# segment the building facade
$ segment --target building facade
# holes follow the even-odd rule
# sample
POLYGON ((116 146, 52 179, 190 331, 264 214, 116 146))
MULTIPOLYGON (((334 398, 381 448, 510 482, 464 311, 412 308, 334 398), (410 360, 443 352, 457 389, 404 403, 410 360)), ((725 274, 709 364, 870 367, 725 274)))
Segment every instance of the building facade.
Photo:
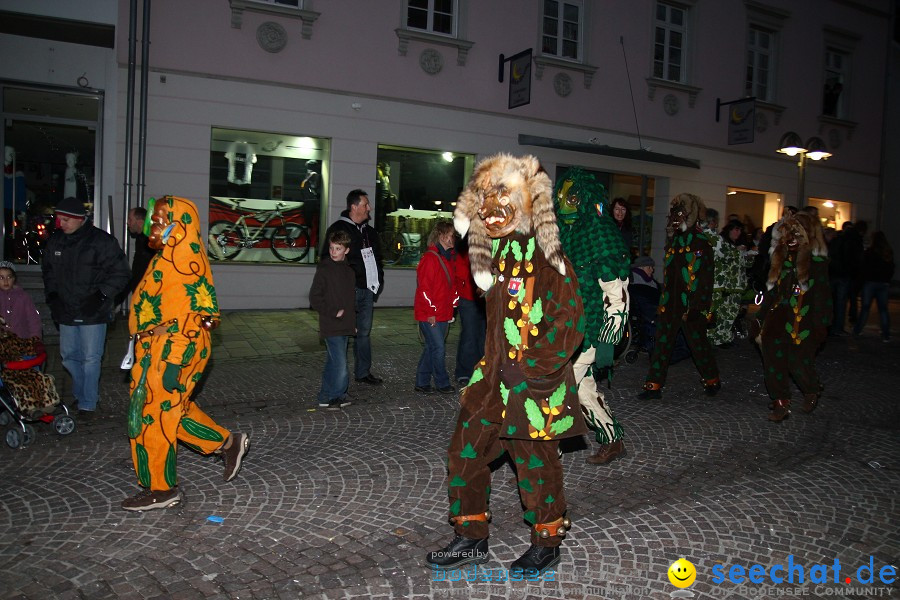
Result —
POLYGON ((838 227, 846 220, 876 220, 883 211, 885 103, 891 31, 891 0, 501 0, 384 0, 377 2, 339 0, 154 0, 146 29, 142 1, 87 0, 65 10, 55 2, 0 0, 7 24, 0 33, 2 55, 21 57, 0 66, 5 147, 13 149, 7 212, 25 218, 6 222, 6 254, 21 261, 41 260, 28 246, 30 222, 70 191, 93 203, 95 222, 124 238, 124 206, 169 193, 193 199, 204 217, 220 305, 225 309, 305 307, 323 230, 340 215, 350 189, 368 190, 388 267, 380 305, 412 305, 416 264, 434 220, 449 214, 477 159, 498 152, 535 154, 554 178, 573 165, 588 169, 632 208, 634 251, 661 258, 668 200, 682 191, 697 194, 724 215, 735 213, 752 227, 766 227, 789 205, 818 205, 824 225, 838 227), (809 150, 821 142, 832 156, 823 162, 776 153, 786 133, 794 131, 809 150), (130 94, 128 65, 135 63, 136 89, 130 94), (129 45, 132 13, 136 16, 133 61, 129 45), (146 129, 140 128, 141 105, 146 106, 146 129), (130 96, 134 128, 127 132, 130 96), (141 42, 150 42, 145 66, 141 42), (126 155, 129 137, 136 159, 126 155))

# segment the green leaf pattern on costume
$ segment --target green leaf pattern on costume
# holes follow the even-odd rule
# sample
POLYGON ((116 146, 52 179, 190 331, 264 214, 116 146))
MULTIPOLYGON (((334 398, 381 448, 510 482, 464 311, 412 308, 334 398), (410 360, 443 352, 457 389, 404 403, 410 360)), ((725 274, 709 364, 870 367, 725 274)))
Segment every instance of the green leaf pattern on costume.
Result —
POLYGON ((554 408, 560 406, 564 401, 566 393, 566 383, 564 380, 560 385, 551 395, 548 400, 550 408, 554 408))
POLYGON ((545 423, 542 412, 535 401, 528 397, 525 401, 525 408, 527 417, 531 426, 535 429, 541 431, 544 427, 545 423))
POLYGON ((516 326, 515 321, 511 318, 508 317, 504 319, 504 330, 507 341, 512 348, 518 348, 522 342, 519 328, 516 326))

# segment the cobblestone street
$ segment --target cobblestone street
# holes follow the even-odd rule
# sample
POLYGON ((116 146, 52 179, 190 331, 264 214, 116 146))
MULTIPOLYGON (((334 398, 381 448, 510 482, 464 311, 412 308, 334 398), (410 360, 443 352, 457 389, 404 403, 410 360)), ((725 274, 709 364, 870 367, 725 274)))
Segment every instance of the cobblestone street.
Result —
MULTIPOLYGON (((315 401, 325 354, 317 339, 316 315, 309 310, 228 312, 214 335, 213 358, 198 400, 221 425, 251 434, 252 444, 239 477, 224 484, 221 461, 180 448, 179 480, 186 501, 174 508, 143 513, 124 513, 119 502, 137 491, 125 429, 127 386, 118 365, 127 340, 122 320, 109 332, 99 415, 64 438, 39 423, 35 442, 22 450, 0 449, 0 597, 33 599, 420 598, 566 598, 667 599, 676 591, 665 571, 681 556, 697 567, 693 598, 807 598, 900 596, 896 575, 900 562, 900 334, 886 345, 871 327, 860 337, 829 338, 817 362, 826 388, 817 411, 808 416, 797 409, 784 423, 770 424, 758 353, 746 340, 717 353, 724 387, 716 398, 706 398, 690 360, 672 366, 662 401, 636 400, 649 363, 645 353, 632 365, 622 363, 606 396, 626 432, 627 457, 604 467, 585 464, 593 440, 565 446, 566 495, 574 527, 563 544, 563 562, 544 582, 502 581, 511 562, 529 546, 512 469, 504 464, 493 475, 491 560, 476 571, 433 572, 422 563, 425 553, 447 544, 453 533, 446 521, 445 454, 458 406, 457 396, 421 395, 412 390, 420 347, 411 309, 378 308, 375 315, 373 372, 386 379, 380 388, 351 382, 352 405, 341 411, 318 410, 315 401), (736 564, 746 574, 754 564, 766 569, 760 583, 732 583, 728 575, 736 564), (770 566, 790 562, 803 572, 773 574, 770 566)), ((70 382, 59 370, 58 348, 51 345, 49 371, 59 375, 59 387, 68 401, 70 382)), ((457 326, 451 327, 447 365, 454 365, 457 326)))

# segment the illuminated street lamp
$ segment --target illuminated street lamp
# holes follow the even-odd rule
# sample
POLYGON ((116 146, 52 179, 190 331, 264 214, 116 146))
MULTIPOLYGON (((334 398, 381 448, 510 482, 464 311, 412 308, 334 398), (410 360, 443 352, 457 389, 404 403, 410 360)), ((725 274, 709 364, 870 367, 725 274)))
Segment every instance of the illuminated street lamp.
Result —
POLYGON ((791 157, 799 156, 798 163, 798 209, 806 205, 805 188, 805 171, 807 159, 816 161, 826 159, 832 156, 822 139, 818 137, 810 137, 804 145, 798 133, 790 131, 782 136, 777 152, 784 154, 791 157))

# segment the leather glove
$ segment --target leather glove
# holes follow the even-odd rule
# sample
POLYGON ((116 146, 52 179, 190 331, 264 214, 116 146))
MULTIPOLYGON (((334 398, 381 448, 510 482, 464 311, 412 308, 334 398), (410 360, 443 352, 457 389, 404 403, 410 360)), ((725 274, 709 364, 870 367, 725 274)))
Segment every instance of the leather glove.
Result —
POLYGON ((81 307, 80 307, 82 315, 91 315, 96 314, 100 310, 107 298, 108 297, 99 290, 98 290, 83 301, 81 307))
POLYGON ((500 369, 500 378, 507 388, 511 389, 517 386, 527 379, 526 377, 517 361, 509 359, 502 361, 500 369))
POLYGON ((179 383, 180 374, 182 369, 183 368, 179 365, 167 362, 162 379, 162 384, 165 391, 169 392, 180 391, 181 387, 179 383))

